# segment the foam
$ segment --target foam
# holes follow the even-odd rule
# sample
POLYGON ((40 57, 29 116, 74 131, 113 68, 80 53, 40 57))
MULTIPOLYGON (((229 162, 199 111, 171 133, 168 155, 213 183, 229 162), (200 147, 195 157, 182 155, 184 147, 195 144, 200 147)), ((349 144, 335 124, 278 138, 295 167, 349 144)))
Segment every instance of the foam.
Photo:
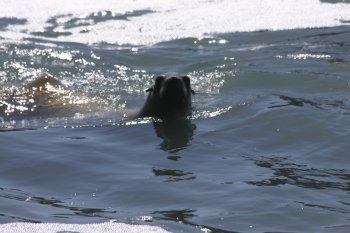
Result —
POLYGON ((3 233, 66 233, 95 233, 99 232, 108 233, 137 233, 141 232, 148 233, 169 233, 169 232, 159 227, 152 226, 146 225, 130 225, 122 223, 116 223, 108 222, 104 223, 86 224, 69 224, 47 223, 23 223, 22 222, 18 223, 0 224, 0 232, 3 233))
POLYGON ((28 20, 25 25, 12 25, 8 26, 2 37, 18 40, 30 36, 35 32, 43 31, 48 25, 48 20, 59 15, 56 31, 67 33, 51 40, 87 43, 95 43, 104 42, 116 44, 147 45, 169 40, 190 37, 202 37, 208 34, 235 32, 243 32, 261 30, 280 30, 302 28, 312 28, 337 26, 347 24, 350 19, 350 4, 340 3, 336 4, 322 3, 318 0, 235 0, 214 0, 210 1, 196 0, 174 0, 170 1, 158 0, 144 0, 140 1, 134 0, 115 1, 105 0, 75 0, 73 5, 70 0, 53 0, 49 1, 33 0, 12 0, 3 2, 1 6, 1 17, 15 17, 28 20), (79 19, 81 23, 80 27, 65 28, 64 24, 71 19, 79 19), (95 14, 105 20, 91 23, 91 14, 95 14), (112 13, 112 19, 104 17, 108 10, 112 13), (125 19, 113 17, 113 16, 124 15, 125 19), (142 12, 134 15, 133 12, 142 12))

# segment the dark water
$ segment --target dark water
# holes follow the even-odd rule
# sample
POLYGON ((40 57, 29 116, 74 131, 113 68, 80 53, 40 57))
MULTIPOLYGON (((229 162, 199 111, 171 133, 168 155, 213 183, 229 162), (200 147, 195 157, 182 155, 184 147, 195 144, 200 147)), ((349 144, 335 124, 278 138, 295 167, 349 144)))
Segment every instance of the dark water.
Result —
POLYGON ((349 164, 350 102, 350 26, 332 28, 223 34, 201 39, 191 38, 166 42, 147 47, 121 46, 110 44, 87 45, 29 38, 17 43, 3 41, 0 46, 0 79, 2 83, 13 84, 26 83, 41 73, 48 72, 74 90, 106 100, 112 108, 133 108, 141 106, 145 98, 144 91, 153 82, 151 77, 162 72, 173 71, 188 74, 193 81, 195 111, 192 120, 167 123, 145 121, 120 123, 114 116, 104 115, 76 118, 38 118, 19 121, 3 121, 0 136, 0 223, 20 221, 78 223, 102 222, 113 220, 129 223, 153 224, 175 232, 350 232, 350 168, 349 164))

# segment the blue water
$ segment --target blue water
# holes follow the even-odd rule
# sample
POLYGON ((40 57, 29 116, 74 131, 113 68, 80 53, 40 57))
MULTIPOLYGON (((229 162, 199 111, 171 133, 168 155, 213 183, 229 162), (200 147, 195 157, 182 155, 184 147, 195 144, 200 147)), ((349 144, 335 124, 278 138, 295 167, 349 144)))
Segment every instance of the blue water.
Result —
MULTIPOLYGON (((105 100, 111 109, 136 108, 141 107, 146 97, 145 89, 152 85, 154 76, 164 72, 174 71, 190 75, 196 94, 193 99, 194 111, 191 119, 173 123, 146 121, 125 121, 109 113, 105 113, 76 117, 36 117, 13 121, 4 119, 0 124, 0 223, 21 221, 38 222, 87 223, 113 221, 160 226, 173 232, 350 232, 350 169, 349 165, 350 103, 350 28, 345 21, 343 26, 314 29, 221 33, 199 38, 192 37, 172 40, 145 46, 121 45, 105 42, 89 44, 55 41, 51 34, 33 35, 20 41, 0 40, 0 80, 3 85, 19 85, 35 79, 40 73, 48 72, 74 91, 105 100)), ((26 23, 18 19, 1 19, 0 32, 7 30, 11 24, 26 23)))

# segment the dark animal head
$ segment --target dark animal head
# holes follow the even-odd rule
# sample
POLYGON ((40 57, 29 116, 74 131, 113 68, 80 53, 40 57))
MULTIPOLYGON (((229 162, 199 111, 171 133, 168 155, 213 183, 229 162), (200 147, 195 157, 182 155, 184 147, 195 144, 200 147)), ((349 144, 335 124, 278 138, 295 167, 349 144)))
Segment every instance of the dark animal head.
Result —
POLYGON ((143 110, 145 110, 139 115, 144 116, 151 116, 162 117, 167 116, 170 114, 176 114, 190 111, 192 107, 192 100, 191 95, 196 93, 191 89, 190 78, 187 76, 183 76, 171 73, 169 74, 161 75, 156 78, 154 86, 153 86, 145 91, 150 92, 148 99, 143 110))

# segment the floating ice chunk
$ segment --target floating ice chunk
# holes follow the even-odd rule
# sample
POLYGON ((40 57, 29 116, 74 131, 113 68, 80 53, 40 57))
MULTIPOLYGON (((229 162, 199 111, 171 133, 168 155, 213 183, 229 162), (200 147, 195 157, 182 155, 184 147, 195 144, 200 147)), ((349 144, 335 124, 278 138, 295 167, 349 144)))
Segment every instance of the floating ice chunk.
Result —
POLYGON ((31 232, 40 233, 56 233, 60 232, 71 233, 81 232, 88 233, 98 233, 102 232, 107 233, 137 233, 141 232, 146 233, 169 233, 169 232, 159 227, 146 225, 133 225, 121 223, 115 223, 111 222, 90 224, 69 224, 47 223, 22 223, 18 223, 0 224, 0 232, 5 233, 27 233, 31 232))

